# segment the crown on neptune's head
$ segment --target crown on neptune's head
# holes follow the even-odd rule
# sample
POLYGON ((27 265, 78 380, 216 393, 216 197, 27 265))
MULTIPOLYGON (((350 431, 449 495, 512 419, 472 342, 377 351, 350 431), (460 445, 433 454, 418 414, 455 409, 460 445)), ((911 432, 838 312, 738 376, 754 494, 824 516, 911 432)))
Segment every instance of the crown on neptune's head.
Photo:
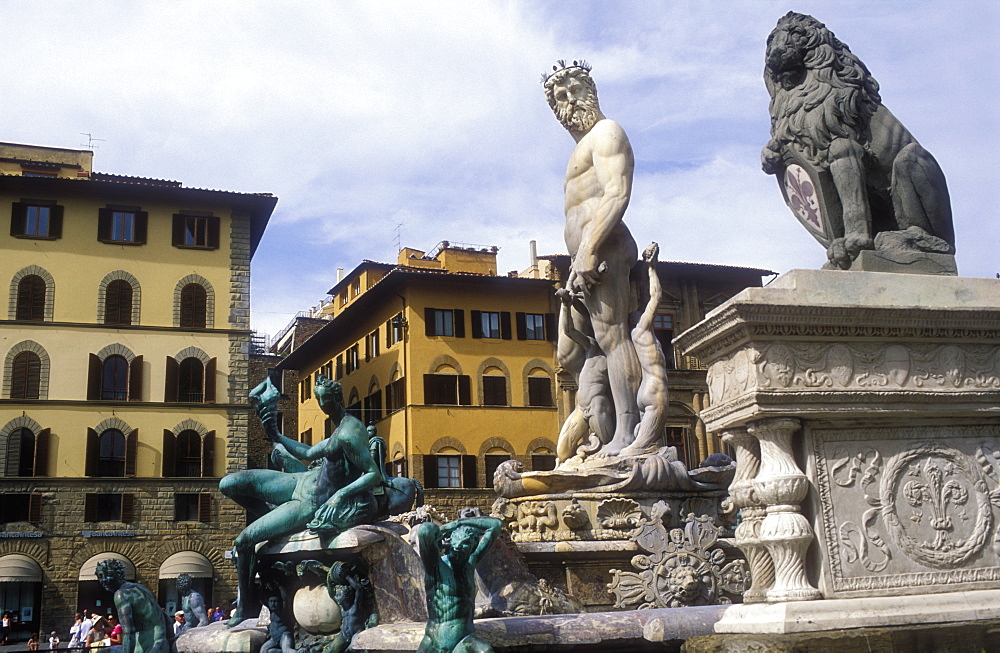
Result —
POLYGON ((584 60, 573 60, 568 66, 566 60, 558 60, 556 65, 552 65, 552 72, 541 73, 541 83, 543 84, 548 81, 549 78, 561 71, 575 68, 583 71, 589 74, 592 68, 590 64, 584 60))

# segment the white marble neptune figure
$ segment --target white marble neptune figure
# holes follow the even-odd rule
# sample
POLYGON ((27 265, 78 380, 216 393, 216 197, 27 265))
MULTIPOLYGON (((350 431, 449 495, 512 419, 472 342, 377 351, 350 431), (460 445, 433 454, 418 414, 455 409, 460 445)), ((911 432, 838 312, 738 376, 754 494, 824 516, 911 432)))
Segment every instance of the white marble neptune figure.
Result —
POLYGON ((601 443, 600 456, 644 453, 631 447, 639 419, 637 396, 642 372, 630 334, 628 319, 635 298, 629 275, 637 260, 637 246, 623 219, 631 194, 634 158, 630 143, 623 129, 602 114, 588 63, 575 61, 568 65, 561 61, 543 81, 548 102, 556 116, 577 143, 568 163, 565 181, 565 241, 572 260, 567 288, 583 300, 570 304, 573 322, 581 332, 591 331, 601 352, 606 357, 607 373, 614 413, 614 429, 609 441, 601 443))

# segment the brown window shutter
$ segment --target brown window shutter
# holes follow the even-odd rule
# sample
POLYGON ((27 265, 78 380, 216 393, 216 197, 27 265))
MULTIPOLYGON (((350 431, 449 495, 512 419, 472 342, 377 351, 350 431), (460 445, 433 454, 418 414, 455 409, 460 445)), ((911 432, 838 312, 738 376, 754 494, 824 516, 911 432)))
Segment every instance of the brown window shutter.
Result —
POLYGON ((51 429, 46 428, 41 430, 36 437, 35 450, 34 476, 39 477, 48 476, 48 464, 50 437, 51 429))
POLYGON ((135 223, 134 242, 138 244, 144 244, 147 242, 148 224, 148 212, 144 211, 137 211, 135 214, 135 223))
POLYGON ((126 437, 125 456, 125 476, 130 477, 136 477, 137 468, 138 428, 131 431, 126 437))
POLYGON ((204 378, 204 402, 209 403, 215 403, 216 399, 217 371, 217 358, 213 358, 205 365, 204 378))
POLYGON ((107 242, 111 240, 111 231, 112 211, 106 207, 98 210, 98 230, 97 239, 102 242, 107 242))
POLYGON ((10 399, 39 399, 41 361, 34 352, 24 351, 15 356, 11 366, 11 378, 10 399))
POLYGON ((25 225, 25 217, 26 205, 19 202, 14 202, 12 205, 11 224, 10 233, 13 236, 21 236, 25 235, 24 229, 25 225))
POLYGON ((511 318, 509 312, 504 311, 500 313, 500 324, 501 338, 505 340, 511 340, 511 318))
POLYGON ((209 248, 218 249, 220 245, 220 218, 217 216, 211 216, 207 218, 207 244, 209 248))
POLYGON ((89 368, 88 377, 87 400, 92 401, 99 400, 101 395, 102 363, 101 359, 96 354, 89 354, 89 368))
POLYGON ((425 326, 425 336, 431 337, 436 335, 435 326, 435 309, 431 308, 424 308, 425 326))
POLYGON ((439 485, 437 459, 437 455, 424 455, 423 460, 424 486, 430 488, 437 488, 439 485))
POLYGON ((134 520, 135 496, 133 493, 123 493, 121 496, 121 521, 127 523, 132 523, 134 520))
POLYGON ((365 348, 364 347, 365 356, 364 361, 368 362, 372 359, 371 344, 371 338, 367 335, 364 340, 365 348))
POLYGON ((164 428, 163 435, 162 460, 162 476, 165 478, 173 477, 175 474, 176 437, 172 431, 164 428))
POLYGON ((477 469, 477 457, 473 455, 462 455, 462 482, 464 488, 478 488, 477 469))
POLYGON ((167 356, 166 361, 165 389, 164 396, 164 402, 178 402, 178 388, 179 364, 175 358, 171 356, 167 356))
POLYGON ((96 517, 97 505, 97 494, 91 493, 85 495, 85 521, 89 522, 93 522, 97 521, 96 517))
POLYGON ((437 403, 436 388, 435 379, 436 381, 436 376, 431 374, 423 374, 424 384, 424 399, 423 404, 433 404, 437 403))
POLYGON ((385 324, 386 328, 385 346, 387 350, 392 344, 391 340, 392 334, 392 319, 387 320, 385 324))
POLYGON ((198 521, 204 523, 208 523, 212 521, 212 493, 200 493, 198 500, 198 521))
POLYGON ((41 522, 42 496, 41 494, 34 493, 29 495, 28 521, 32 523, 37 524, 41 522))
POLYGON ((481 319, 482 312, 478 310, 471 310, 471 338, 483 338, 482 329, 482 317, 481 319))
POLYGON ((184 235, 185 217, 181 214, 173 214, 172 231, 172 246, 182 246, 184 243, 184 235))
POLYGON ((526 323, 526 314, 523 312, 517 312, 515 317, 516 321, 517 340, 526 340, 527 336, 526 323))
POLYGON ((129 388, 128 397, 129 401, 142 401, 143 359, 141 355, 135 357, 129 367, 129 388))
POLYGON ((57 239, 62 237, 62 227, 64 211, 64 207, 60 205, 53 205, 50 210, 49 237, 57 239))
POLYGON ((458 378, 458 405, 471 405, 471 378, 467 375, 460 375, 458 378))
POLYGON ((202 477, 214 477, 215 443, 215 431, 210 431, 202 438, 202 477))
POLYGON ((558 336, 557 322, 555 313, 545 313, 545 331, 546 339, 552 342, 557 342, 558 336))
POLYGON ((88 476, 97 476, 99 448, 99 438, 97 432, 93 429, 87 428, 87 442, 85 466, 85 474, 88 476))
POLYGON ((454 331, 455 337, 464 338, 465 336, 464 309, 454 309, 453 312, 454 331))

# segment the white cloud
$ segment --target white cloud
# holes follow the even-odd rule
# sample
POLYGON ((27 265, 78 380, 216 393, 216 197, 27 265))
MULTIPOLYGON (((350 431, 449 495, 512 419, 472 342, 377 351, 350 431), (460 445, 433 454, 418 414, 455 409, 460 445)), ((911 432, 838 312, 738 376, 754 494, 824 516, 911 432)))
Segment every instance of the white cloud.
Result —
MULTIPOLYGON (((626 127, 637 156, 635 191, 627 220, 640 243, 658 239, 666 257, 785 270, 820 265, 824 254, 783 206, 773 179, 759 172, 758 152, 768 135, 767 98, 761 79, 764 38, 787 7, 784 2, 425 2, 180 2, 4 3, 8 59, 2 140, 77 148, 85 131, 105 140, 94 158, 101 171, 178 179, 190 186, 274 193, 280 201, 254 262, 254 326, 274 334, 296 312, 314 304, 333 283, 336 267, 352 268, 362 259, 395 260, 395 226, 400 223, 402 244, 428 249, 441 240, 500 246, 500 271, 526 267, 528 240, 536 239, 540 253, 562 252, 561 184, 572 141, 551 116, 536 80, 556 58, 590 59, 606 113, 626 127)), ((993 3, 800 1, 796 8, 822 19, 865 61, 881 84, 885 102, 941 162, 949 181, 956 218, 961 271, 990 277, 1000 268, 993 251, 1000 234, 992 201, 991 158, 997 150, 997 59, 994 54, 1000 5, 993 3)))

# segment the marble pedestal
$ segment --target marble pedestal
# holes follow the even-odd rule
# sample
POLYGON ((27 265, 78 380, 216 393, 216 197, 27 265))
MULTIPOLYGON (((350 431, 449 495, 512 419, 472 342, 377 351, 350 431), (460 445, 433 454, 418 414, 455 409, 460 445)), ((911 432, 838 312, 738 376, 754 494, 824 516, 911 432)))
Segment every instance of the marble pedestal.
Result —
MULTIPOLYGON (((928 594, 997 588, 1000 577, 1000 537, 996 505, 1000 503, 1000 280, 850 271, 793 270, 765 287, 742 291, 676 340, 681 349, 707 363, 711 406, 701 414, 709 430, 721 434, 737 453, 737 475, 731 487, 733 501, 743 512, 735 540, 746 555, 754 578, 739 619, 786 619, 789 610, 755 604, 928 594)), ((1000 595, 988 593, 977 599, 1000 607, 1000 595)))

